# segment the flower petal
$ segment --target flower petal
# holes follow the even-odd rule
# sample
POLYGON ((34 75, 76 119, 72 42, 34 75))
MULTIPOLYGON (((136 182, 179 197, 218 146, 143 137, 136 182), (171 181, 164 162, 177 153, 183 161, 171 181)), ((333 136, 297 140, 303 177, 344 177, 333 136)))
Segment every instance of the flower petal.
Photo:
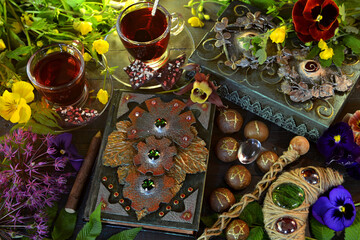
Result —
POLYGON ((334 208, 330 209, 323 215, 323 217, 326 226, 335 231, 340 231, 344 230, 345 226, 344 225, 344 218, 342 217, 338 217, 336 212, 339 211, 338 209, 334 208))
POLYGON ((12 87, 12 92, 15 93, 19 94, 20 97, 25 99, 27 103, 28 103, 34 100, 34 92, 33 94, 34 87, 29 83, 24 81, 21 81, 14 83, 12 87))
POLYGON ((340 185, 335 188, 332 189, 329 194, 329 200, 331 203, 333 205, 337 207, 344 204, 346 198, 350 198, 351 200, 351 195, 344 187, 340 185))
POLYGON ((303 12, 306 5, 306 1, 308 0, 300 0, 296 2, 293 8, 292 15, 295 31, 304 35, 309 35, 309 26, 315 23, 314 22, 312 19, 307 19, 303 16, 303 12))
POLYGON ((31 116, 31 109, 29 105, 27 104, 26 103, 25 99, 22 98, 19 105, 19 118, 20 118, 18 122, 20 123, 24 123, 28 122, 31 116))
POLYGON ((316 16, 321 13, 321 7, 323 4, 324 0, 307 0, 303 11, 303 15, 306 19, 315 21, 314 20, 318 17, 316 16))
POLYGON ((328 30, 323 30, 319 29, 317 24, 312 24, 314 25, 310 26, 309 31, 310 32, 312 37, 317 41, 320 41, 320 39, 327 40, 334 36, 335 32, 339 25, 338 21, 335 21, 328 30))
POLYGON ((327 220, 324 216, 325 216, 326 212, 330 211, 329 210, 334 208, 334 205, 330 202, 328 198, 324 196, 321 196, 315 203, 312 207, 312 213, 314 218, 318 221, 324 225, 327 220))

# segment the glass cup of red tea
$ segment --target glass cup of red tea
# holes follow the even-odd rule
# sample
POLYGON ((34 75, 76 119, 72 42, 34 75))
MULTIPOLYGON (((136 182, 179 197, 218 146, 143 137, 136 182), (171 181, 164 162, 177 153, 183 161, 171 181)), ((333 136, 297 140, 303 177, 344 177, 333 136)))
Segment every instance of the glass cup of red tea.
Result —
POLYGON ((48 103, 53 104, 56 106, 81 106, 86 102, 88 95, 88 89, 85 78, 85 65, 82 53, 73 45, 62 43, 57 43, 40 49, 32 55, 27 64, 27 75, 34 86, 44 97, 48 103))
POLYGON ((168 59, 169 55, 167 47, 169 42, 170 34, 176 35, 184 29, 184 21, 180 15, 176 13, 170 14, 165 8, 160 5, 158 5, 154 16, 152 16, 153 3, 147 2, 140 2, 131 5, 124 9, 118 18, 116 26, 118 34, 124 46, 133 58, 129 60, 138 59, 155 69, 156 69, 163 65, 168 59))

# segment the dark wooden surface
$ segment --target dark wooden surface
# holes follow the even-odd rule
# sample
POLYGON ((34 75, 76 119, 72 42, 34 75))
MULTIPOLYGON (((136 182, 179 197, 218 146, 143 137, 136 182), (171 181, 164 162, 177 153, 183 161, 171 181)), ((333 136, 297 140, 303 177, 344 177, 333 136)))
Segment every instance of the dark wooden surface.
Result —
MULTIPOLYGON (((275 150, 280 156, 282 151, 288 147, 289 142, 295 135, 283 129, 272 123, 261 119, 255 115, 243 110, 239 107, 227 102, 230 107, 238 110, 242 115, 244 119, 244 124, 239 132, 231 135, 221 133, 215 123, 212 140, 212 146, 215 146, 220 137, 231 136, 240 141, 244 140, 243 133, 244 125, 249 121, 257 119, 265 122, 269 128, 270 132, 270 136, 264 144, 265 148, 275 150)), ((234 164, 238 164, 238 162, 224 163, 216 158, 213 147, 211 148, 206 181, 205 193, 202 210, 204 216, 213 213, 208 204, 210 194, 216 187, 227 187, 224 178, 225 173, 228 168, 234 164)), ((81 154, 85 154, 92 137, 100 130, 103 131, 106 121, 107 111, 102 116, 91 124, 83 128, 73 131, 73 140, 78 149, 81 154)), ((167 240, 194 239, 202 233, 200 232, 194 236, 175 235, 170 233, 148 230, 143 229, 137 236, 135 240, 160 240, 158 239, 167 240)), ((297 161, 286 168, 286 170, 300 166, 315 165, 323 165, 325 160, 318 154, 315 143, 311 143, 311 147, 309 153, 302 157, 297 161)), ((350 98, 344 106, 343 110, 336 121, 340 121, 346 113, 353 113, 360 107, 359 86, 356 86, 350 98)), ((181 13, 185 19, 191 17, 189 9, 182 8, 187 1, 181 0, 179 1, 163 1, 163 3, 170 12, 177 11, 181 13)), ((263 174, 257 168, 255 163, 245 166, 252 172, 252 180, 250 186, 241 191, 233 192, 236 194, 244 194, 253 191, 255 185, 261 178, 263 174)), ((352 194, 355 202, 360 202, 360 190, 358 186, 359 182, 346 176, 344 185, 352 194)), ((76 231, 72 239, 75 239, 77 233, 85 223, 82 218, 86 200, 88 196, 88 189, 90 184, 88 184, 81 200, 76 231)), ((206 22, 205 27, 201 29, 189 27, 196 44, 199 43, 204 34, 211 29, 215 22, 206 22)), ((103 229, 102 234, 96 239, 108 239, 110 236, 128 228, 103 224, 103 229)), ((207 4, 206 8, 213 19, 216 19, 216 13, 218 6, 214 4, 207 4)), ((121 84, 115 83, 115 88, 121 88, 121 84)), ((339 168, 340 172, 343 169, 339 168)))

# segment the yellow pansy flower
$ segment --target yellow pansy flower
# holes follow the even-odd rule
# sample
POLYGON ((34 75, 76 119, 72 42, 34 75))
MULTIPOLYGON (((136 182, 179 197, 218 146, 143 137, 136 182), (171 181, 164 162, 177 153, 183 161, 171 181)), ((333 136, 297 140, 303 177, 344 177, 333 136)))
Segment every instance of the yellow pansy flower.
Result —
POLYGON ((331 59, 334 54, 333 49, 331 48, 327 48, 323 50, 319 55, 321 59, 326 60, 331 59))
POLYGON ((0 39, 0 51, 4 50, 5 48, 6 50, 6 46, 3 40, 4 39, 0 39))
POLYGON ((273 31, 272 31, 270 35, 270 40, 271 38, 272 42, 277 43, 283 43, 285 39, 286 33, 286 27, 284 26, 280 26, 282 27, 277 28, 273 31))
POLYGON ((321 39, 318 43, 318 47, 322 50, 324 50, 329 47, 327 46, 326 42, 321 39))
POLYGON ((38 47, 42 47, 44 45, 42 41, 37 41, 36 44, 38 47))
POLYGON ((85 35, 92 31, 92 23, 88 22, 81 22, 79 27, 81 35, 85 35))
POLYGON ((109 43, 106 41, 102 39, 100 39, 93 42, 93 47, 99 55, 100 54, 106 54, 104 53, 108 52, 109 48, 109 43))
POLYGON ((29 83, 22 81, 14 83, 12 88, 12 92, 8 92, 7 89, 0 98, 0 114, 5 120, 9 120, 13 123, 26 123, 30 119, 31 113, 31 107, 26 103, 33 101, 34 97, 33 90, 33 86, 29 83))
POLYGON ((191 92, 190 98, 192 102, 201 104, 207 101, 208 97, 211 95, 212 91, 212 90, 207 81, 203 81, 199 82, 200 81, 195 81, 191 92))
POLYGON ((22 31, 22 27, 20 23, 16 21, 11 24, 13 32, 17 34, 21 32, 22 31))
POLYGON ((203 27, 204 25, 204 23, 197 17, 192 17, 188 19, 188 23, 192 26, 190 27, 203 27))
POLYGON ((89 61, 93 58, 92 57, 89 53, 85 52, 83 55, 83 57, 84 61, 88 62, 89 61))
POLYGON ((103 89, 100 89, 97 94, 97 98, 102 104, 106 104, 108 101, 109 96, 107 91, 103 89))

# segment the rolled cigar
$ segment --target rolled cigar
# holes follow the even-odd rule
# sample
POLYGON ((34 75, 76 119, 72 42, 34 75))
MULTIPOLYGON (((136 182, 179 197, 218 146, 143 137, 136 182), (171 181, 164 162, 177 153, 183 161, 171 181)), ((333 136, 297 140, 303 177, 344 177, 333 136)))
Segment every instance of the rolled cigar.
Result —
POLYGON ((65 207, 65 211, 69 213, 75 213, 80 198, 82 193, 83 188, 87 180, 91 170, 94 163, 100 146, 101 140, 101 133, 100 131, 96 133, 96 134, 92 139, 90 144, 88 150, 81 167, 77 175, 74 183, 66 203, 65 207))

